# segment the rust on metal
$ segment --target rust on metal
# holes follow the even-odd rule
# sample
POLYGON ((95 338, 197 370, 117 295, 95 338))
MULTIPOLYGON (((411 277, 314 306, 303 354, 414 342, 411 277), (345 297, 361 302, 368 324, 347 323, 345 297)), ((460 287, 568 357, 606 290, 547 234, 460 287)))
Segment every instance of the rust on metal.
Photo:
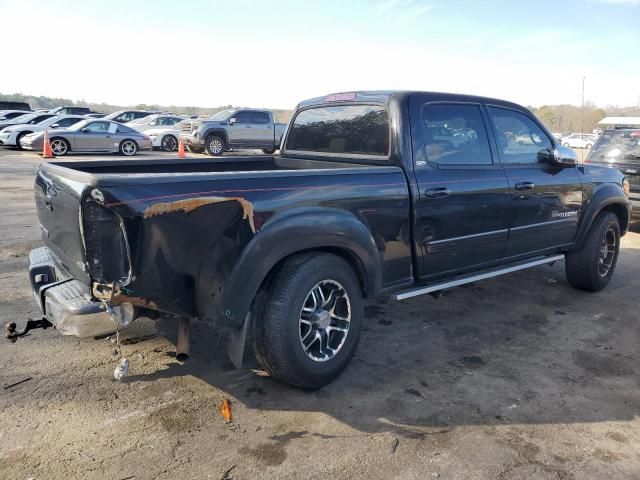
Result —
POLYGON ((243 210, 243 219, 248 219, 253 233, 255 232, 253 204, 244 198, 240 197, 229 197, 208 196, 178 200, 173 202, 165 202, 157 203, 146 208, 144 212, 144 218, 149 218, 154 216, 178 212, 189 212, 204 206, 217 203, 229 201, 237 201, 241 206, 243 210))

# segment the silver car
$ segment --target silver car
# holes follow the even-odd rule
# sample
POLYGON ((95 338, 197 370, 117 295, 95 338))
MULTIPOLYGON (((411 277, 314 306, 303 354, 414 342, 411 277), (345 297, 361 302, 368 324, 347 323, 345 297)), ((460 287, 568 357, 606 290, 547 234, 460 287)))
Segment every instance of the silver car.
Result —
MULTIPOLYGON (((55 156, 63 156, 70 152, 120 153, 127 156, 135 155, 139 150, 151 150, 152 146, 149 137, 133 129, 119 123, 102 119, 88 119, 78 123, 67 129, 56 129, 48 131, 49 139, 52 151, 55 156)), ((24 136, 19 143, 24 150, 43 150, 44 131, 24 136)))

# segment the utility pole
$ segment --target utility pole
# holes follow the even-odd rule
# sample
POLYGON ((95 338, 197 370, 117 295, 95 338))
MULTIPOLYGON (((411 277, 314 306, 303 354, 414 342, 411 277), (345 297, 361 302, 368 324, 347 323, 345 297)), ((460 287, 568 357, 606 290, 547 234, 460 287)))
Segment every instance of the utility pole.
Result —
POLYGON ((581 140, 584 136, 584 101, 585 81, 586 77, 584 76, 583 76, 582 81, 582 90, 581 111, 581 140))

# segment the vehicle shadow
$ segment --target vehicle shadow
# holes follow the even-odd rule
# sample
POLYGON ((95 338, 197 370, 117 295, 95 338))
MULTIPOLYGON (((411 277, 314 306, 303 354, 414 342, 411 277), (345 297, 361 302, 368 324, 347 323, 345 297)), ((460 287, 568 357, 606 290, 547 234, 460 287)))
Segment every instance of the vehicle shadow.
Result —
MULTIPOLYGON (((344 373, 330 385, 315 391, 306 391, 285 385, 247 369, 235 370, 228 360, 220 333, 204 322, 193 322, 190 360, 182 364, 174 360, 165 370, 129 377, 128 382, 148 381, 179 376, 195 376, 251 409, 289 411, 323 412, 363 432, 375 433, 388 432, 412 438, 438 434, 456 426, 482 424, 487 425, 595 422, 631 419, 640 414, 640 373, 636 368, 639 358, 636 341, 640 334, 631 279, 640 268, 638 250, 626 249, 621 257, 621 265, 606 291, 594 294, 574 290, 566 282, 563 263, 531 270, 449 291, 437 300, 428 296, 398 303, 385 299, 366 305, 366 321, 358 352, 344 373)), ((161 334, 175 344, 177 324, 170 320, 160 320, 157 325, 161 334)), ((248 357, 250 367, 259 368, 248 357)))

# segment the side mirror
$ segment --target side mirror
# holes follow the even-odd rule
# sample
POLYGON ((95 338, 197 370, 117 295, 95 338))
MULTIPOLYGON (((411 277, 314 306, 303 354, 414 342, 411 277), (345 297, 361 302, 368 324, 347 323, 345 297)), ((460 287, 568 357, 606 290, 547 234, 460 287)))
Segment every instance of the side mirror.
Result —
POLYGON ((80 131, 83 133, 88 133, 89 131, 89 129, 88 128, 84 128, 80 131))
POLYGON ((157 121, 153 120, 155 121, 151 121, 149 125, 152 126, 153 126, 157 125, 157 121))
POLYGON ((237 121, 238 120, 234 117, 230 119, 229 120, 229 125, 232 125, 236 123, 237 121))
POLYGON ((60 127, 59 124, 56 123, 56 124, 51 125, 50 128, 55 129, 55 128, 59 128, 60 127))
POLYGON ((552 151, 552 162, 558 166, 567 167, 575 167, 578 163, 577 155, 575 151, 570 148, 563 146, 559 145, 552 151))

